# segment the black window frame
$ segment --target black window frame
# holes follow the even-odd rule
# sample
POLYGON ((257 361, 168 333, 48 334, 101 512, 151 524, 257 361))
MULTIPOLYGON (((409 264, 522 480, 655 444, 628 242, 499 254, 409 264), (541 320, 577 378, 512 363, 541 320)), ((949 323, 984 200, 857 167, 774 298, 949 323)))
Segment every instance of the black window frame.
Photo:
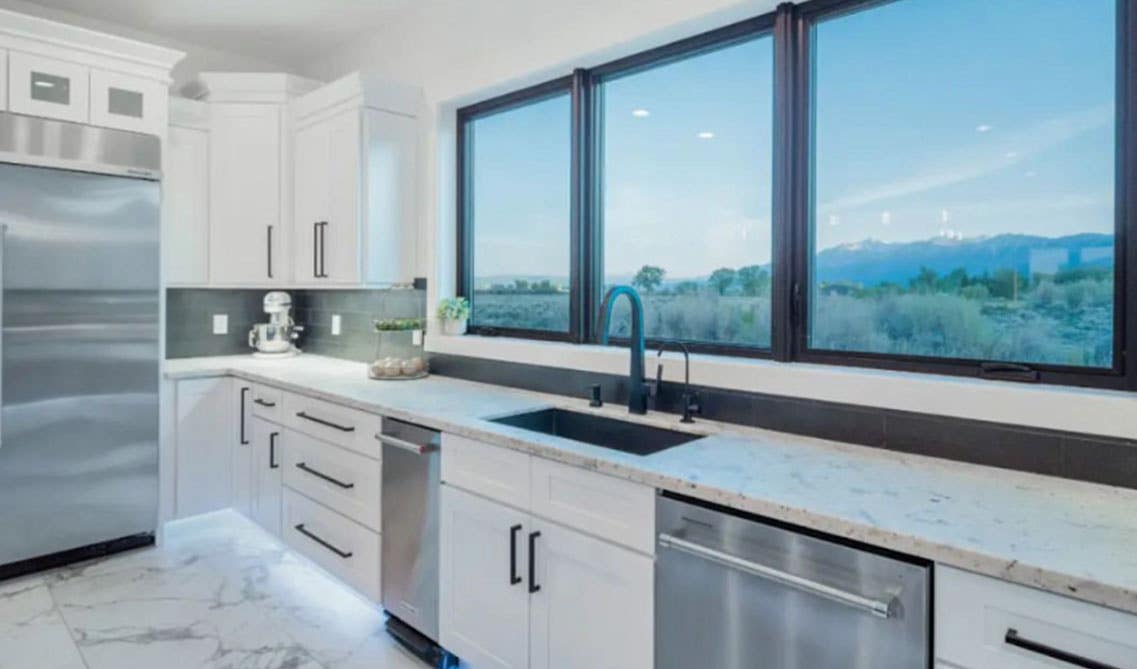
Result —
MULTIPOLYGON (((764 348, 735 344, 684 341, 691 351, 730 356, 991 379, 1137 391, 1137 372, 1128 352, 1137 350, 1137 285, 1126 289, 1133 268, 1137 268, 1137 0, 1116 0, 1115 179, 1114 348, 1112 369, 1073 366, 815 349, 808 346, 811 283, 813 94, 813 27, 820 21, 902 0, 811 0, 802 4, 783 3, 774 11, 632 55, 463 108, 457 112, 457 185, 458 293, 473 301, 471 268, 472 234, 467 225, 468 141, 465 125, 469 120, 569 91, 572 111, 570 331, 565 334, 526 329, 477 326, 473 319, 469 333, 588 343, 599 342, 597 312, 603 287, 601 87, 603 82, 767 35, 774 39, 773 117, 771 347, 764 348)), ((672 340, 648 339, 649 346, 660 346, 672 340)), ((626 343, 613 338, 612 345, 626 343)))

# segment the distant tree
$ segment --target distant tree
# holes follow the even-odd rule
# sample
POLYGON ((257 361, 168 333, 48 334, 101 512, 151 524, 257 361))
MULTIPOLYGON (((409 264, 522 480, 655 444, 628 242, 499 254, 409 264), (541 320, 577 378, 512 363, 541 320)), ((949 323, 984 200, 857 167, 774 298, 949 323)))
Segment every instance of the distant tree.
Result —
POLYGON ((675 292, 680 295, 693 295, 699 293, 699 284, 696 282, 687 280, 689 281, 682 281, 675 286, 675 292))
POLYGON ((766 293, 770 285, 770 275, 768 271, 762 267, 757 265, 751 265, 740 268, 737 272, 737 279, 741 286, 744 294, 748 296, 758 296, 766 293))
POLYGON ((909 282, 910 289, 916 292, 926 293, 934 291, 936 287, 938 276, 934 269, 924 266, 922 266, 917 276, 911 279, 909 282))
POLYGON ((649 265, 644 265, 636 274, 633 280, 633 285, 640 288, 649 293, 653 293, 657 287, 661 284, 666 272, 660 267, 649 265))
POLYGON ((713 271, 708 280, 708 284, 717 291, 719 295, 724 295, 729 288, 734 283, 737 273, 734 269, 728 268, 720 268, 713 271))
POLYGON ((514 289, 519 292, 525 292, 529 290, 529 281, 522 279, 514 279, 514 289))

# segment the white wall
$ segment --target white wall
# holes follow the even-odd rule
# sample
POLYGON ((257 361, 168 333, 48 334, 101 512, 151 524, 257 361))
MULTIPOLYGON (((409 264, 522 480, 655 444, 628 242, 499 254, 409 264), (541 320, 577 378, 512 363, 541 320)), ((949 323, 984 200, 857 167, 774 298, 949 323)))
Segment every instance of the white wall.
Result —
MULTIPOLYGON (((70 12, 47 7, 24 0, 0 0, 0 8, 109 34, 145 42, 186 52, 186 56, 172 71, 173 83, 170 90, 178 92, 192 83, 199 72, 216 70, 277 72, 284 69, 279 65, 263 60, 168 38, 116 24, 91 18, 70 12)), ((187 92, 193 94, 192 85, 187 92)))
MULTIPOLYGON (((422 0, 369 36, 314 63, 302 74, 328 80, 357 69, 370 70, 388 78, 424 87, 421 176, 420 273, 429 278, 428 307, 431 316, 438 298, 453 295, 455 263, 454 142, 455 108, 599 63, 772 10, 777 0, 422 0)), ((1126 393, 984 381, 807 364, 789 364, 708 356, 693 356, 692 382, 729 388, 1124 437, 1137 437, 1137 397, 1126 393)), ((432 351, 612 373, 627 372, 627 352, 610 348, 479 337, 448 338, 431 335, 426 345, 432 351)), ((667 357, 665 380, 682 380, 682 365, 677 358, 667 357)))

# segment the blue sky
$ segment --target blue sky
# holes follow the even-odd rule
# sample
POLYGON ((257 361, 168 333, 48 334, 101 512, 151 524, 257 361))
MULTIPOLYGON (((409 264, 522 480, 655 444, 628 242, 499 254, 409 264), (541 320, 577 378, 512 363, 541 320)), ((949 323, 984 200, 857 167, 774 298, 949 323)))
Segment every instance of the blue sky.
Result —
MULTIPOLYGON (((904 0, 822 22, 816 31, 816 246, 820 249, 867 239, 908 241, 940 236, 967 238, 1011 232, 1049 236, 1113 230, 1114 0, 904 0)), ((765 37, 608 82, 604 87, 606 273, 621 277, 648 263, 663 266, 672 278, 705 275, 717 267, 769 263, 772 106, 772 39, 765 37)), ((568 275, 569 101, 563 96, 475 122, 476 275, 568 275)))

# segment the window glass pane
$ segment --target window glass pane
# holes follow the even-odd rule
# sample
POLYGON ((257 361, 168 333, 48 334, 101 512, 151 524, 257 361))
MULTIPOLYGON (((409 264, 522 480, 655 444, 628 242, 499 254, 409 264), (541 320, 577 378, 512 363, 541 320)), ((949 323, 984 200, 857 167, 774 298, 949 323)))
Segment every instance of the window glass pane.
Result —
POLYGON ((1115 53, 1115 0, 1035 0, 1029 3, 982 0, 903 0, 823 21, 815 29, 814 179, 810 347, 817 349, 1100 367, 1112 366, 1114 277, 1115 53))
MULTIPOLYGON (((770 346, 771 207, 773 54, 771 37, 762 37, 602 83, 603 133, 602 169, 604 285, 634 284, 644 299, 647 337, 759 347, 770 346)), ((629 333, 627 302, 621 301, 610 330, 615 335, 629 333)))
POLYGON ((565 94, 470 121, 467 127, 470 177, 469 227, 473 236, 473 288, 471 320, 475 325, 565 332, 569 331, 571 135, 570 97, 565 94))

